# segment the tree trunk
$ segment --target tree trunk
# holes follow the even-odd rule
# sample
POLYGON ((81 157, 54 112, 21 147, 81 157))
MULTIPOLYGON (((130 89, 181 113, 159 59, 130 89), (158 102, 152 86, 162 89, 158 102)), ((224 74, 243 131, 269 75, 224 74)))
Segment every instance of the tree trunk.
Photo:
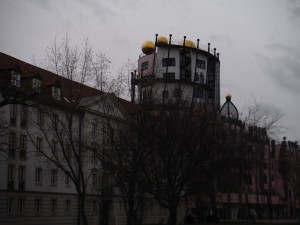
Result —
POLYGON ((170 204, 168 209, 169 211, 169 215, 167 223, 167 225, 176 225, 177 221, 177 204, 175 203, 171 203, 173 204, 170 204))
POLYGON ((81 220, 83 225, 88 225, 88 224, 85 208, 85 194, 83 193, 78 194, 80 195, 80 208, 81 220))

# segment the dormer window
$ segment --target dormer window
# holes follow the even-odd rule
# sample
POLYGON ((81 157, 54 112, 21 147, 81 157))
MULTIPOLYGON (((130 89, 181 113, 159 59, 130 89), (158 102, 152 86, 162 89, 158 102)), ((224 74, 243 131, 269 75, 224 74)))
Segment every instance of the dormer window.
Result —
POLYGON ((32 81, 32 87, 35 92, 40 93, 41 87, 41 80, 36 78, 33 78, 32 81))
POLYGON ((54 86, 52 88, 52 97, 57 100, 60 100, 60 87, 54 86))
POLYGON ((15 86, 20 87, 20 79, 21 77, 19 72, 12 70, 11 73, 11 84, 15 86))

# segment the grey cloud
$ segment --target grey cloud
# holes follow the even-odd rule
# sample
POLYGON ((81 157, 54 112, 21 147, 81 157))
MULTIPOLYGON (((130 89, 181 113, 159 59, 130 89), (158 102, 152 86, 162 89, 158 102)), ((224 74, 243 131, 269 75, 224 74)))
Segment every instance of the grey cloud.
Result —
POLYGON ((275 45, 277 44, 273 44, 266 47, 272 54, 269 56, 265 55, 263 51, 261 53, 257 53, 256 55, 265 73, 281 87, 294 94, 300 95, 300 53, 297 48, 293 48, 289 46, 285 46, 281 44, 275 45))
POLYGON ((229 48, 233 48, 234 46, 234 41, 231 37, 224 35, 218 35, 214 34, 216 35, 210 35, 210 39, 212 42, 219 43, 217 44, 224 43, 222 44, 229 48))
POLYGON ((291 19, 300 19, 300 1, 294 0, 288 0, 287 3, 287 7, 286 7, 288 11, 291 15, 291 19))

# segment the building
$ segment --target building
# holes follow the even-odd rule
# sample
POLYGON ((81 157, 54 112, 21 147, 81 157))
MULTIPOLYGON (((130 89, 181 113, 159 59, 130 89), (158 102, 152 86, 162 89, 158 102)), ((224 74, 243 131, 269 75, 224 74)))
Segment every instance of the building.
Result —
POLYGON ((139 55, 137 72, 132 74, 132 101, 141 104, 150 101, 159 106, 170 103, 179 102, 188 106, 192 103, 211 105, 224 117, 219 139, 211 148, 218 152, 218 157, 212 156, 203 170, 199 171, 196 183, 190 185, 190 191, 196 194, 194 198, 190 198, 191 213, 200 220, 214 213, 221 219, 229 219, 248 218, 251 212, 256 210, 260 218, 290 218, 295 217, 299 200, 299 170, 297 166, 299 161, 299 149, 297 143, 284 140, 281 144, 275 144, 275 141, 270 141, 265 129, 254 127, 249 127, 238 120, 239 116, 237 109, 231 101, 231 95, 227 94, 225 103, 220 109, 220 64, 219 53, 210 50, 210 44, 206 46, 200 45, 199 40, 194 42, 185 38, 181 40, 173 40, 171 34, 168 38, 156 35, 155 41, 145 41, 141 48, 143 53, 139 55), (216 170, 215 163, 221 168, 216 170), (223 171, 227 171, 225 177, 223 171), (200 186, 208 188, 199 188, 200 186))
MULTIPOLYGON (((147 41, 142 44, 142 53, 138 60, 138 69, 132 75, 132 91, 131 102, 118 98, 113 94, 100 91, 21 61, 0 52, 0 177, 0 224, 50 224, 79 224, 79 217, 84 217, 80 209, 84 207, 88 224, 112 224, 121 225, 126 224, 125 204, 119 189, 97 159, 95 149, 99 148, 109 151, 111 147, 108 123, 117 123, 126 126, 132 122, 139 106, 146 103, 153 103, 157 106, 178 103, 185 107, 195 103, 199 105, 206 105, 224 115, 220 129, 220 135, 210 147, 213 154, 207 162, 203 163, 193 182, 189 183, 186 190, 193 196, 189 198, 189 204, 184 200, 177 206, 178 223, 183 223, 188 207, 191 215, 200 220, 214 214, 223 219, 247 218, 251 210, 256 210, 260 218, 268 217, 289 218, 295 216, 299 199, 299 149, 297 143, 284 141, 280 144, 270 141, 265 130, 255 127, 246 127, 238 118, 237 111, 228 94, 226 104, 220 110, 220 60, 215 48, 212 52, 209 44, 203 47, 197 39, 196 44, 185 37, 180 41, 156 35, 155 42, 147 41)), ((167 217, 167 210, 161 208, 151 195, 146 195, 142 218, 144 224, 155 224, 167 217)))
POLYGON ((132 101, 139 103, 151 99, 158 104, 165 103, 176 100, 184 101, 188 103, 193 102, 203 103, 212 105, 219 109, 220 105, 220 66, 219 53, 216 53, 216 49, 210 49, 210 43, 206 46, 200 45, 198 38, 197 44, 185 37, 181 40, 173 40, 171 34, 168 40, 166 37, 156 35, 155 42, 149 41, 145 41, 142 45, 143 54, 141 54, 138 60, 138 69, 137 74, 133 74, 132 85, 132 101), (136 92, 135 85, 138 89, 136 92))
POLYGON ((215 152, 215 156, 210 159, 204 171, 200 171, 194 182, 196 183, 191 183, 191 192, 195 195, 190 200, 191 213, 200 221, 215 213, 221 219, 248 219, 254 211, 257 213, 258 218, 264 219, 271 218, 295 218, 299 209, 299 171, 300 149, 296 142, 286 141, 286 137, 281 143, 276 143, 274 140, 270 141, 268 136, 266 130, 258 127, 246 127, 238 118, 237 110, 231 100, 231 94, 226 95, 226 101, 222 107, 221 112, 223 123, 219 144, 218 142, 211 150, 215 152), (200 186, 210 182, 213 182, 210 189, 199 189, 200 186), (210 178, 204 175, 210 173, 210 178))
MULTIPOLYGON (((91 146, 97 145, 104 149, 110 150, 110 142, 106 124, 106 121, 117 121, 122 124, 127 124, 132 119, 132 115, 136 110, 136 105, 117 97, 113 94, 105 93, 37 67, 0 52, 0 76, 1 94, 0 98, 1 112, 0 136, 1 140, 0 148, 0 224, 79 224, 79 215, 84 216, 80 211, 80 207, 85 207, 88 224, 98 224, 100 219, 105 224, 126 224, 126 217, 123 201, 118 188, 114 187, 112 178, 106 176, 91 146), (106 187, 112 187, 111 191, 103 194, 106 187)), ((144 223, 154 223, 167 216, 166 211, 160 208, 155 200, 150 198, 152 203, 145 208, 144 223)), ((184 218, 184 207, 178 215, 184 218)))

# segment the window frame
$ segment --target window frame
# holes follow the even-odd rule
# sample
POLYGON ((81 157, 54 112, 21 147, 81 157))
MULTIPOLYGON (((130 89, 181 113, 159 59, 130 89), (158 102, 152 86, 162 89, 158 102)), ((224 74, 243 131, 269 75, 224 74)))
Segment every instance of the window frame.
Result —
POLYGON ((53 216, 54 215, 57 213, 57 199, 50 199, 50 212, 53 216))
POLYGON ((11 158, 15 158, 17 145, 16 146, 17 140, 17 136, 16 132, 12 131, 10 132, 9 133, 9 147, 8 145, 9 157, 11 158))
POLYGON ((24 160, 26 159, 27 145, 27 136, 23 134, 21 134, 19 138, 19 156, 20 160, 24 160))
POLYGON ((42 212, 42 199, 35 199, 35 205, 34 206, 35 210, 35 214, 41 214, 42 212))
POLYGON ((57 185, 57 172, 59 172, 55 169, 51 169, 53 170, 50 170, 50 185, 55 186, 57 185))
POLYGON ((13 215, 14 213, 14 198, 10 197, 7 198, 6 213, 9 215, 13 215))
POLYGON ((14 125, 15 127, 17 120, 17 104, 11 104, 10 109, 10 125, 14 125))
POLYGON ((61 91, 59 87, 53 86, 52 87, 52 95, 53 99, 58 100, 60 100, 61 96, 61 91))
POLYGON ((168 80, 175 80, 175 72, 170 72, 166 73, 163 73, 163 79, 168 80))
POLYGON ((71 212, 71 200, 70 199, 66 199, 65 202, 65 214, 70 214, 71 212))
POLYGON ((23 215, 24 213, 24 207, 25 203, 24 205, 25 199, 23 198, 19 198, 18 201, 17 209, 17 213, 20 215, 23 215))
POLYGON ((27 107, 25 105, 21 105, 20 114, 20 123, 22 128, 26 128, 28 120, 28 118, 27 107))
POLYGON ((149 61, 144 61, 146 62, 142 62, 141 65, 141 71, 145 71, 149 69, 149 61))
POLYGON ((197 59, 196 63, 196 67, 201 69, 205 69, 206 67, 206 61, 205 60, 197 59))
POLYGON ((12 70, 11 73, 11 85, 18 87, 22 86, 21 85, 21 76, 19 72, 17 71, 12 70))
POLYGON ((36 78, 32 78, 32 88, 36 93, 40 93, 41 91, 41 80, 36 78))
POLYGON ((165 67, 176 66, 176 60, 173 56, 172 58, 163 58, 162 61, 162 66, 165 67))
POLYGON ((35 174, 35 181, 36 185, 40 185, 42 184, 43 174, 43 169, 39 167, 37 169, 36 167, 35 174))

